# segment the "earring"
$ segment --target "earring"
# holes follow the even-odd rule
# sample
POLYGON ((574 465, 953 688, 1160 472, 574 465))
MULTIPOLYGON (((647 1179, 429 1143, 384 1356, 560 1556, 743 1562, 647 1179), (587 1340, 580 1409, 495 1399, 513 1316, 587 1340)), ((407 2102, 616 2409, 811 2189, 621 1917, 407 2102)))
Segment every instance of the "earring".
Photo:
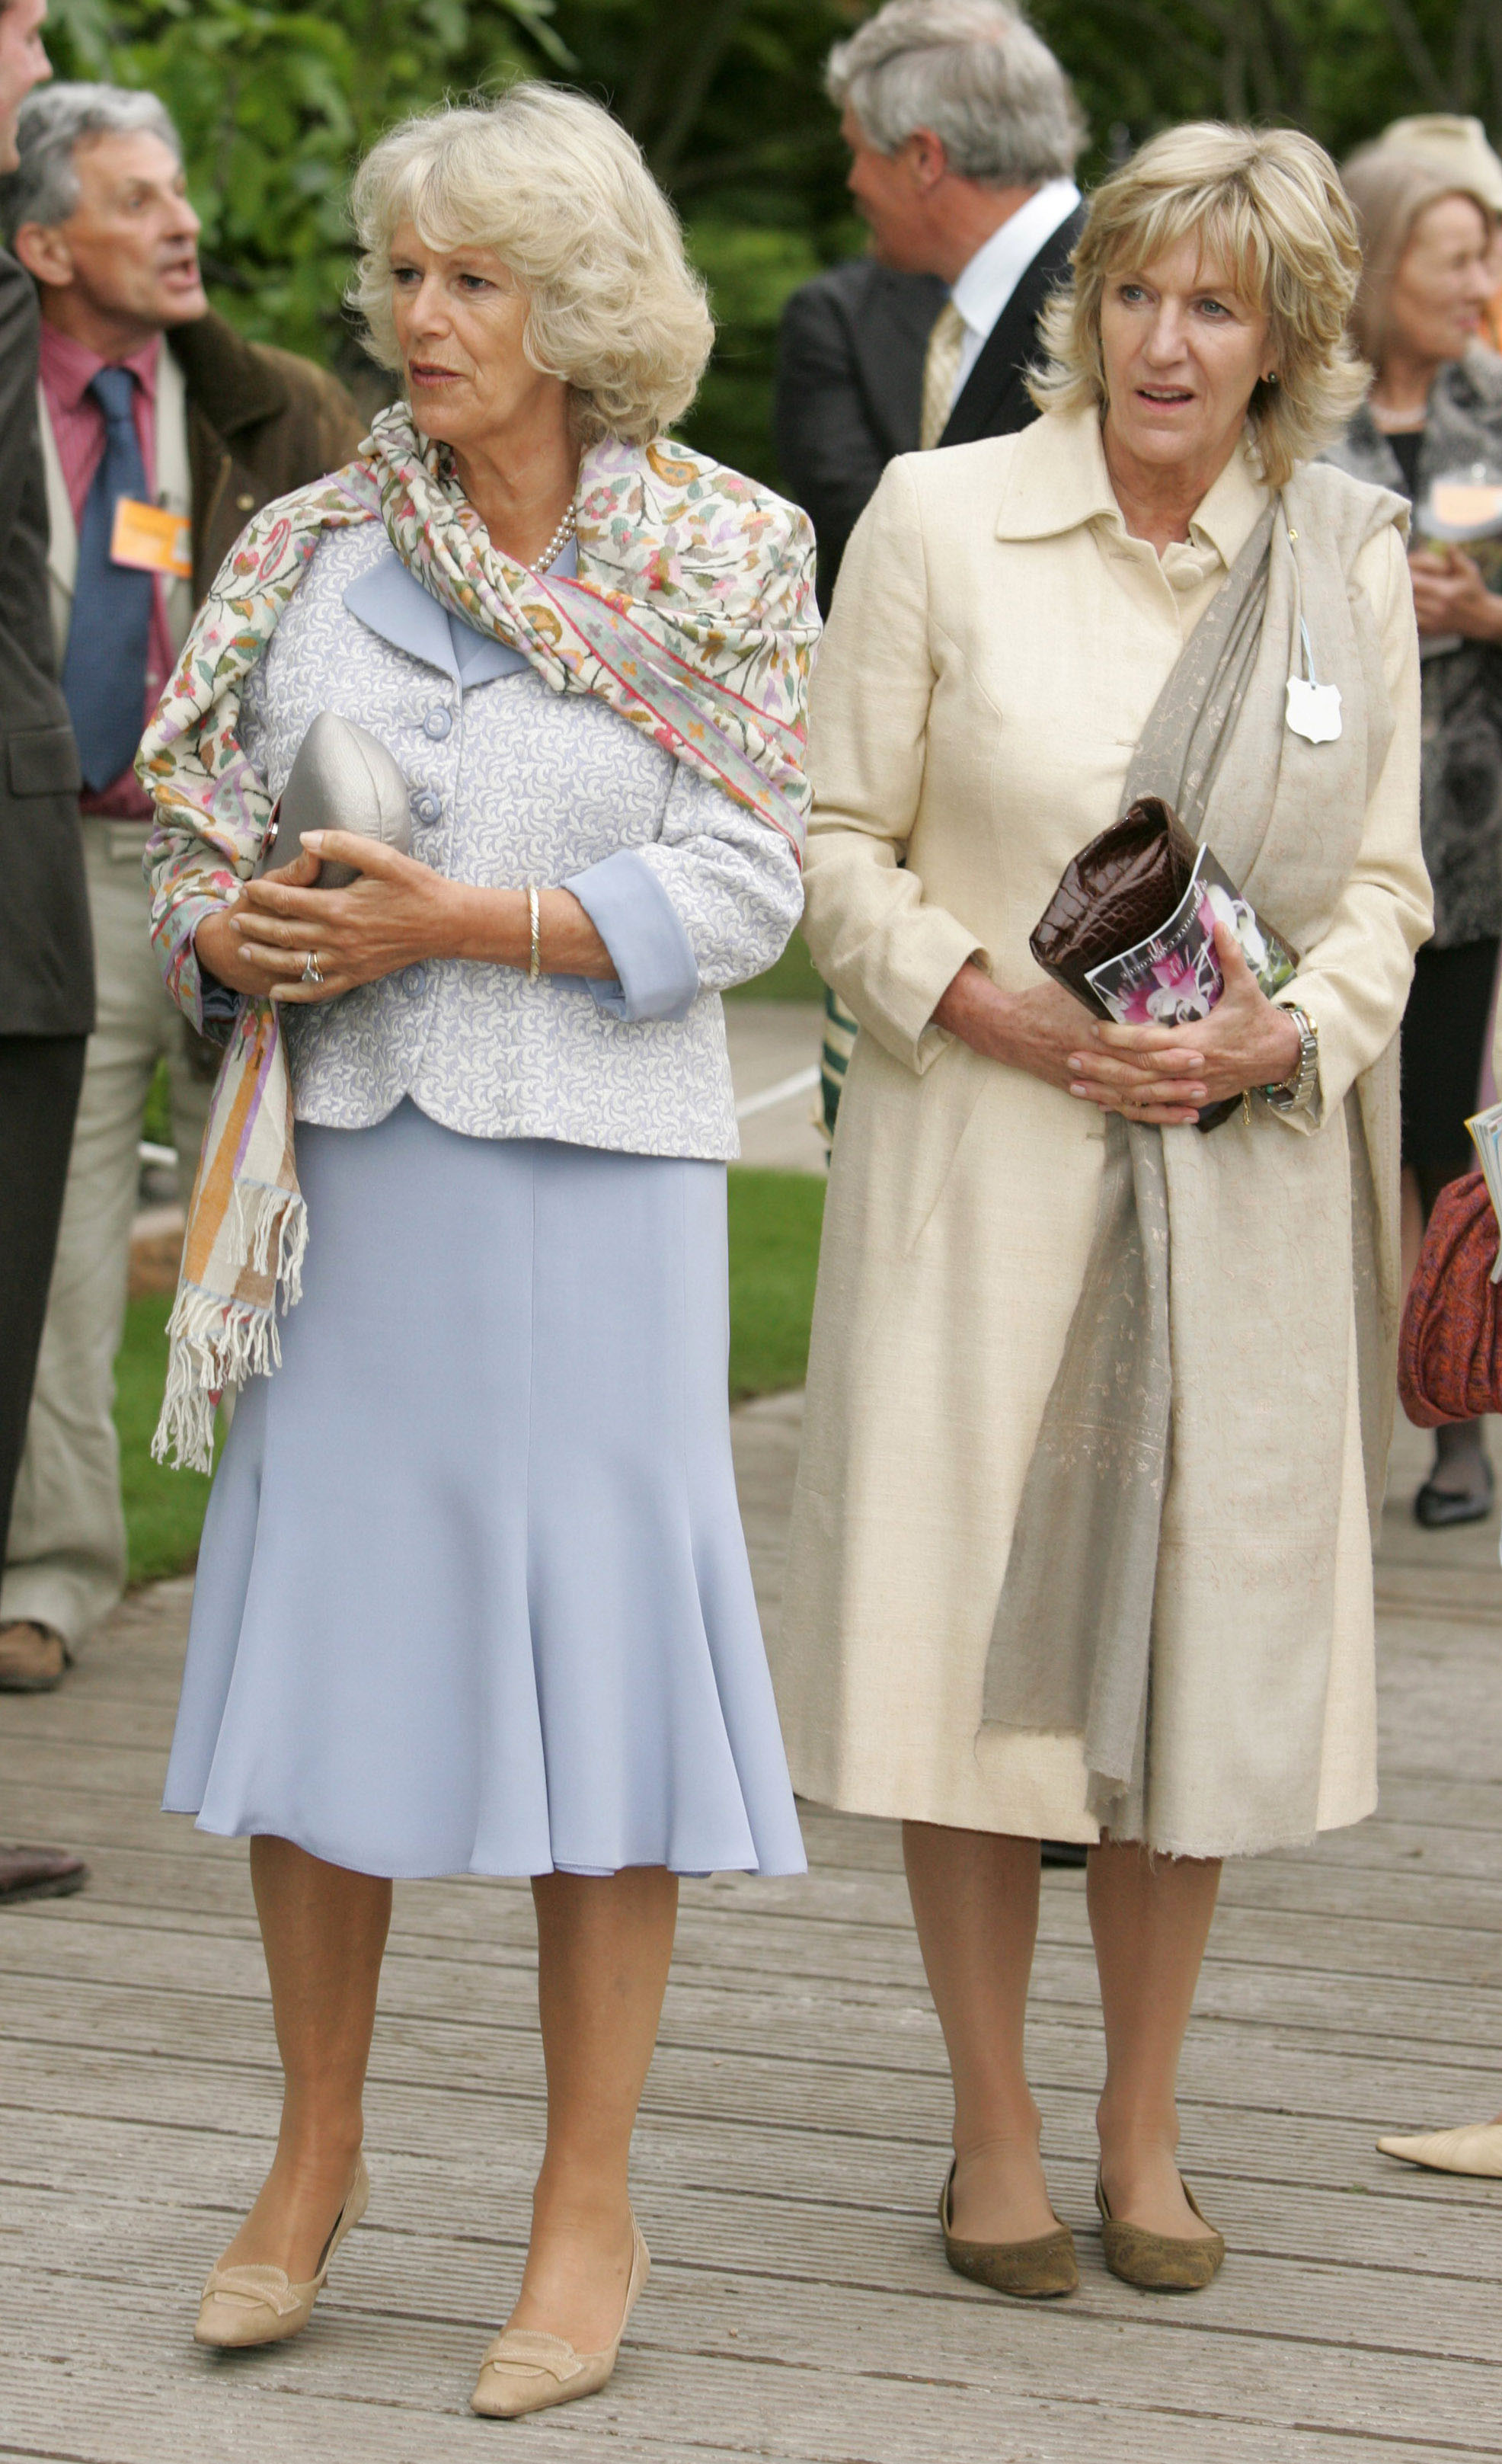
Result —
POLYGON ((1278 376, 1275 369, 1266 373, 1262 381, 1269 387, 1275 387, 1278 384, 1278 376))

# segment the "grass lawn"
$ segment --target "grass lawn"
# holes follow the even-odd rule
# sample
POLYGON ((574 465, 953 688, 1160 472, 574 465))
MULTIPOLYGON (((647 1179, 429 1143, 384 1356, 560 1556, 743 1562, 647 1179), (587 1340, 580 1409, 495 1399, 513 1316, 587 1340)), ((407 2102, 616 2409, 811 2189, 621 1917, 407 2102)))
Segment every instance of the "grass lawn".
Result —
POLYGON ((730 1393, 734 1401, 800 1385, 805 1375, 826 1183, 821 1175, 732 1167, 729 1175, 730 1339, 730 1393))
POLYGON ((183 1573, 194 1563, 209 1485, 203 1474, 166 1468, 150 1458, 149 1446, 161 1408, 166 1363, 165 1327, 172 1304, 168 1294, 146 1294, 128 1303, 124 1339, 116 1365, 117 1390, 115 1416, 120 1445, 122 1489, 129 1542, 129 1580, 139 1583, 183 1573))
MULTIPOLYGON (((824 1196, 824 1180, 813 1175, 734 1169, 729 1172, 730 1391, 736 1400, 801 1384, 805 1371, 824 1196)), ((159 1412, 165 1369, 165 1326, 171 1304, 168 1295, 149 1295, 131 1301, 117 1373, 116 1419, 120 1441, 124 1501, 130 1546, 130 1579, 135 1584, 183 1573, 194 1563, 209 1484, 203 1475, 167 1469, 150 1460, 149 1445, 159 1412)))

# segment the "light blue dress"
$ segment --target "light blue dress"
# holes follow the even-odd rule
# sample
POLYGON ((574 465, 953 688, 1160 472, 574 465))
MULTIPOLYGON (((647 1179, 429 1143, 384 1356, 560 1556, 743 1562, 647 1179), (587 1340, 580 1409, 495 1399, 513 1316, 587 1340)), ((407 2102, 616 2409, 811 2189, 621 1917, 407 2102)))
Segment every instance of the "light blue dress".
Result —
MULTIPOLYGON (((727 1398, 728 1287, 725 1167, 712 1152, 724 1095, 690 1067, 677 1154, 611 1100, 615 1143, 515 1134, 512 1113, 548 1103, 546 1035, 533 1067, 502 1073, 499 1126, 472 1112, 496 1023, 477 1002, 467 1059, 463 1002, 386 979, 390 1033, 368 1003, 341 1045, 330 1003, 300 1056, 293 1037, 297 1167, 310 1222, 303 1297, 282 1325, 283 1365, 242 1391, 208 1504, 165 1805, 219 1835, 273 1834, 338 1865, 380 1875, 611 1873, 630 1864, 792 1874, 805 1868, 735 1497, 727 1398)), ((620 971, 614 984, 523 987, 576 1007, 561 1032, 625 1038, 719 1001, 703 983, 706 921, 668 866, 657 876, 621 855, 596 918, 620 971)), ((508 654, 452 627, 452 682, 485 827, 497 828, 491 757, 514 781, 517 814, 557 793, 573 712, 540 707, 508 654)), ((418 659, 395 641, 439 612, 400 567, 352 591, 361 614, 337 654, 418 659)), ((275 671, 248 699, 247 745, 275 781, 275 671)), ((440 869, 486 879, 460 792, 440 869)), ((605 712, 620 731, 621 827, 654 849, 630 792, 636 731, 605 712)), ((366 701, 363 717, 403 759, 399 701, 388 693, 366 701)), ((679 785, 670 764, 655 790, 664 808, 679 785)), ((755 930, 775 939, 775 890, 755 930)), ((739 953, 746 973, 767 962, 760 944, 739 953)))

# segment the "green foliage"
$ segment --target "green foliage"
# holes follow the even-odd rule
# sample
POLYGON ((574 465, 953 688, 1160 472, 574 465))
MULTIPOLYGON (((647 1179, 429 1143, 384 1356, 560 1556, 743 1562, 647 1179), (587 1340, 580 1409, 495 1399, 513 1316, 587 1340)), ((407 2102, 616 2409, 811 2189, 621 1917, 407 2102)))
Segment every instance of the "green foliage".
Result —
MULTIPOLYGON (((861 246, 844 188, 845 159, 821 78, 828 47, 867 14, 863 0, 318 0, 316 10, 249 0, 54 0, 51 39, 61 74, 106 75, 161 92, 182 125, 215 300, 247 333, 334 360, 348 376, 361 364, 338 305, 351 268, 342 197, 358 155, 401 114, 522 75, 560 75, 608 102, 637 137, 684 216, 692 252, 708 279, 721 332, 715 359, 686 430, 693 441, 775 480, 768 405, 777 319, 786 294, 814 270, 861 246)), ((1082 169, 1091 178, 1163 123, 1205 115, 1295 121, 1342 152, 1404 111, 1459 109, 1502 121, 1502 0, 1033 0, 1033 15, 1074 77, 1093 133, 1082 169)))

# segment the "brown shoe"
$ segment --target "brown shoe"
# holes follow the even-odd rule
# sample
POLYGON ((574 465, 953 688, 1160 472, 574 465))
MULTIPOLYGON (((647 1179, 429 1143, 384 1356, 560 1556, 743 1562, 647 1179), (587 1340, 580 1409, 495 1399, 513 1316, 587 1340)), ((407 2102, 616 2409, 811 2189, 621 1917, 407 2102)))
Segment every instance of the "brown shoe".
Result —
POLYGON ((0 1626, 0 1690, 26 1693, 53 1690, 60 1684, 68 1662, 63 1638, 51 1627, 36 1621, 18 1621, 0 1626))
POLYGON ((947 2263, 958 2274, 1014 2299, 1055 2299, 1076 2292, 1079 2282, 1073 2236, 1068 2226, 1056 2222, 1055 2232, 1021 2242, 990 2243, 958 2239, 950 2230, 950 2205, 957 2160, 950 2167, 940 2197, 939 2215, 947 2263))
MULTIPOLYGON (((1219 2232, 1207 2226, 1205 2234, 1191 2238, 1165 2235, 1113 2217, 1098 2172, 1095 2195, 1101 2221, 1102 2247, 1108 2269, 1121 2279, 1141 2289, 1159 2291, 1191 2291, 1205 2289, 1218 2274, 1226 2255, 1226 2244, 1219 2232)), ((1207 2223, 1186 2182, 1182 2185, 1188 2207, 1202 2224, 1207 2223)))
POLYGON ((0 1907, 35 1898, 68 1895, 81 1889, 88 1879, 88 1869, 81 1857, 54 1848, 0 1844, 0 1907))

